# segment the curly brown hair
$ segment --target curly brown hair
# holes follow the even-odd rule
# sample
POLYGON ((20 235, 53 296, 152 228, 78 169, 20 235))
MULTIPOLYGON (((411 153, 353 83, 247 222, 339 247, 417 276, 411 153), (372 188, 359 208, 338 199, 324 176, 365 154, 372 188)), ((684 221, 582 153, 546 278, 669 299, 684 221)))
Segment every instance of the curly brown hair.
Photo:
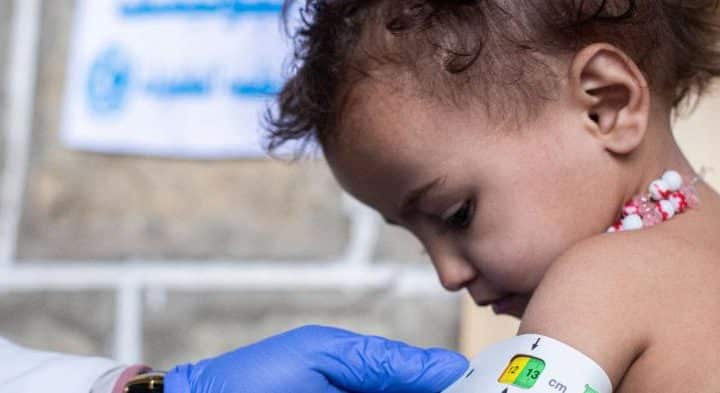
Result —
MULTIPOLYGON (((267 110, 267 149, 272 151, 289 141, 317 141, 323 146, 336 132, 335 127, 353 85, 382 67, 398 72, 410 72, 421 92, 460 106, 470 96, 480 99, 487 109, 512 108, 512 115, 530 115, 542 108, 542 100, 551 98, 557 77, 545 60, 549 56, 570 55, 594 42, 606 42, 620 48, 636 62, 648 79, 653 93, 675 106, 688 97, 701 95, 712 78, 720 75, 720 39, 717 10, 719 0, 305 0, 300 10, 302 24, 291 34, 294 41, 294 70, 279 95, 276 108, 267 110)), ((285 22, 294 19, 295 0, 286 0, 284 7, 285 22)))

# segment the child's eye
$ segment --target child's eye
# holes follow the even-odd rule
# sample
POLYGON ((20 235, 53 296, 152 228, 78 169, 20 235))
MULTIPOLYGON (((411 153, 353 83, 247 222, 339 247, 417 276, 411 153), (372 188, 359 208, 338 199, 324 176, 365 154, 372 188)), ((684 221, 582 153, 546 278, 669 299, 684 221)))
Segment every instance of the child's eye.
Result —
POLYGON ((465 229, 471 224, 474 213, 474 202, 471 200, 467 200, 454 206, 443 217, 444 222, 445 220, 446 225, 454 229, 465 229))

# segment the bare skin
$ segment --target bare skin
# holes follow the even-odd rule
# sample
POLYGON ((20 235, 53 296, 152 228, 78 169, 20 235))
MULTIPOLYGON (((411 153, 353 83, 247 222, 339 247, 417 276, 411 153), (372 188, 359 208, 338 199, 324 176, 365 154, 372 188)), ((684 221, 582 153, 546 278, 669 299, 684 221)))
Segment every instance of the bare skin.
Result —
POLYGON ((714 284, 720 277, 720 220, 720 203, 717 193, 704 184, 699 189, 703 203, 701 207, 655 227, 641 231, 606 235, 588 239, 575 246, 553 264, 537 290, 523 318, 519 333, 533 332, 551 335, 578 348, 595 360, 607 371, 617 392, 717 392, 720 386, 714 378, 708 377, 706 365, 720 361, 720 333, 717 328, 720 318, 720 287, 714 284))
POLYGON ((390 223, 407 228, 425 245, 443 286, 449 290, 467 289, 479 306, 492 304, 494 311, 523 319, 519 333, 539 333, 564 341, 590 356, 606 370, 618 392, 680 392, 716 393, 720 387, 707 368, 720 360, 720 286, 714 285, 720 278, 720 196, 705 183, 698 183, 702 206, 655 227, 639 231, 608 234, 604 230, 614 222, 623 203, 642 191, 668 168, 687 176, 695 174, 672 137, 669 105, 652 92, 643 75, 629 58, 610 45, 594 44, 558 65, 558 97, 546 104, 540 116, 520 125, 497 121, 476 107, 455 108, 418 97, 412 81, 379 77, 354 86, 343 117, 339 137, 325 146, 325 154, 338 181, 347 191, 382 214, 390 223))

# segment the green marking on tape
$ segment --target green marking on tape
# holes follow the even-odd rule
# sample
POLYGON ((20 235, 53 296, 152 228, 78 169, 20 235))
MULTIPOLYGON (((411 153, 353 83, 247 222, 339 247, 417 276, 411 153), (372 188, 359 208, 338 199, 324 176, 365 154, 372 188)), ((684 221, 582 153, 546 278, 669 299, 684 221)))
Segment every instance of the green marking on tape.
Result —
POLYGON ((530 358, 527 364, 524 368, 519 376, 514 383, 514 385, 522 388, 529 389, 533 387, 539 378, 543 371, 545 367, 545 363, 543 360, 535 358, 530 358))
POLYGON ((599 393, 599 392, 588 385, 586 383, 585 388, 585 392, 583 393, 599 393))

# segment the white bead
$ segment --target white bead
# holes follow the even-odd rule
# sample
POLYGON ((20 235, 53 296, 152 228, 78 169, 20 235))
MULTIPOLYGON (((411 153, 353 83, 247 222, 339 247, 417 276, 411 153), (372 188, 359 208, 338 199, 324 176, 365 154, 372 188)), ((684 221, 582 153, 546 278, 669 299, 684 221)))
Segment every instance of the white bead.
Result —
POLYGON ((636 230, 642 229, 644 227, 642 218, 638 214, 634 214, 626 217, 622 220, 622 229, 627 231, 636 230))
POLYGON ((669 200, 671 203, 673 207, 675 212, 679 211, 682 203, 682 199, 678 196, 675 194, 670 196, 669 200))
POLYGON ((654 200, 659 201, 665 198, 663 195, 668 191, 669 187, 665 181, 659 179, 652 182, 649 187, 648 190, 654 200))
POLYGON ((658 207, 661 213, 663 213, 667 216, 666 220, 672 218, 675 214, 676 210, 672 203, 667 200, 663 200, 658 202, 658 207))
POLYGON ((683 183, 683 179, 681 175, 676 171, 671 170, 665 172, 662 177, 662 180, 666 183, 668 187, 671 191, 675 191, 679 190, 683 183))

